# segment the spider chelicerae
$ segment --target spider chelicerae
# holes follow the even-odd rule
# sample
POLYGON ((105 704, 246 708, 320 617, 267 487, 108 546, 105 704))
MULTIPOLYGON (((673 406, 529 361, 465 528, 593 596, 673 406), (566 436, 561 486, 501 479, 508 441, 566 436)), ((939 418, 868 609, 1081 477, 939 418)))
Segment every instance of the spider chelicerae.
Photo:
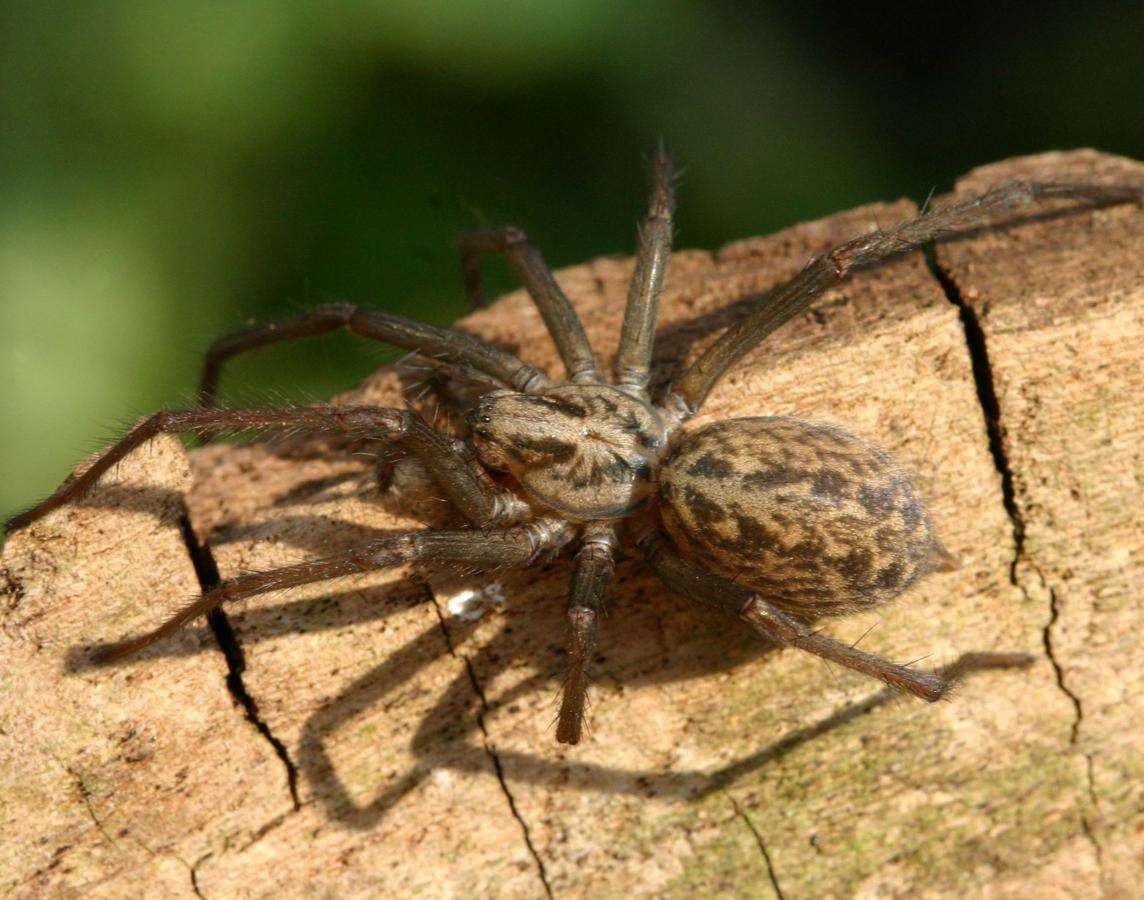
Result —
MULTIPOLYGON (((505 350, 462 332, 433 327, 353 304, 327 304, 301 316, 243 330, 214 342, 204 362, 200 408, 168 410, 146 417, 77 477, 6 526, 17 529, 80 496, 129 453, 159 433, 303 429, 392 441, 417 460, 470 527, 389 535, 331 556, 222 581, 151 632, 95 651, 97 661, 108 661, 149 646, 227 601, 371 570, 410 564, 442 564, 489 570, 527 566, 558 552, 575 553, 568 603, 568 665, 556 731, 557 740, 574 745, 581 739, 588 677, 615 555, 625 536, 664 582, 679 594, 737 616, 770 641, 811 652, 932 702, 946 694, 952 676, 920 672, 835 640, 810 625, 821 617, 869 608, 894 598, 926 574, 950 564, 915 484, 884 451, 835 426, 789 417, 736 418, 689 430, 686 426, 721 377, 764 338, 853 271, 942 237, 991 223, 996 215, 1051 197, 1101 205, 1138 200, 1141 187, 1012 181, 983 194, 933 209, 901 225, 863 235, 817 256, 797 275, 763 295, 655 399, 648 390, 656 317, 671 249, 675 183, 671 158, 661 150, 651 156, 651 190, 611 380, 604 375, 574 309, 525 233, 511 227, 468 234, 460 242, 462 271, 470 299, 480 303, 479 257, 494 253, 506 256, 539 310, 567 372, 562 383, 505 350), (341 329, 420 354, 487 388, 467 412, 468 435, 462 440, 440 433, 411 410, 358 405, 233 409, 215 407, 220 368, 231 356, 252 348, 341 329)), ((994 662, 1015 664, 1027 658, 999 654, 994 662)))

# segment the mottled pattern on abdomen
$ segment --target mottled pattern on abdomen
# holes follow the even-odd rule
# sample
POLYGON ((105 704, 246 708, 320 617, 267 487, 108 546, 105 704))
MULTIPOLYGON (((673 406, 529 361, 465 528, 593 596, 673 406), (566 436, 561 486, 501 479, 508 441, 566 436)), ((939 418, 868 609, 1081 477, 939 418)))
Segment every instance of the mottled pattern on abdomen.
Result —
POLYGON ((665 527, 682 555, 709 571, 757 589, 763 597, 789 611, 807 617, 836 614, 885 602, 909 587, 919 577, 932 569, 938 548, 925 507, 913 482, 884 451, 835 426, 788 417, 759 417, 716 422, 685 436, 661 469, 661 511, 665 527))

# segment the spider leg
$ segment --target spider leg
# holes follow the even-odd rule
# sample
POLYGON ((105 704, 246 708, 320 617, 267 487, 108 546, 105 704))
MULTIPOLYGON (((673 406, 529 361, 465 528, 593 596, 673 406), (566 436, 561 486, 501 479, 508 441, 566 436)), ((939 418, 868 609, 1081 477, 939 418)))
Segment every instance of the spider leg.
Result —
POLYGON ((937 675, 926 674, 888 661, 816 631, 768 602, 749 588, 700 569, 680 557, 669 548, 669 538, 661 532, 649 529, 640 535, 638 542, 651 567, 670 588, 688 598, 736 615, 763 636, 782 646, 796 647, 880 680, 889 685, 929 701, 939 700, 949 689, 949 681, 937 675))
POLYGON ((390 536, 323 558, 267 571, 243 575, 224 581, 192 602, 151 632, 119 643, 100 646, 92 653, 95 662, 106 662, 145 648, 177 631, 193 620, 210 612, 226 602, 354 574, 412 563, 502 568, 527 566, 546 552, 557 550, 569 541, 574 533, 574 526, 555 519, 538 519, 530 522, 496 531, 462 530, 413 532, 390 536))
POLYGON ((653 155, 650 168, 651 186, 648 208, 639 230, 639 245, 635 269, 630 287, 615 367, 616 385, 634 388, 643 396, 648 382, 658 308, 671 251, 674 202, 674 171, 671 156, 661 147, 653 155))
POLYGON ((1099 206, 1133 201, 1144 197, 1144 187, 1123 185, 1061 184, 1021 181, 1006 182, 981 195, 941 206, 888 230, 872 232, 838 246, 818 256, 790 280, 767 292, 741 322, 732 326, 688 368, 666 396, 663 405, 683 420, 698 411, 713 386, 732 365, 782 324, 806 310, 817 295, 846 278, 855 269, 870 266, 892 256, 922 247, 934 239, 996 223, 995 214, 1022 209, 1041 199, 1066 199, 1099 206))
POLYGON ((507 351, 462 332, 425 325, 382 311, 347 303, 324 304, 303 315, 255 326, 220 338, 211 345, 205 357, 200 386, 200 402, 207 407, 215 406, 221 369, 225 361, 240 352, 296 338, 323 334, 343 328, 351 333, 386 343, 482 373, 494 379, 500 384, 525 393, 539 393, 552 385, 548 377, 507 351))
POLYGON ((596 524, 586 529, 582 545, 575 558, 568 607, 569 635, 568 650, 569 660, 556 732, 557 741, 567 744, 578 744, 581 736, 588 677, 588 666, 595 651, 599 617, 603 611, 603 596, 614 571, 613 557, 616 544, 616 528, 610 524, 596 524))
POLYGON ((457 509, 477 526, 487 526, 521 514, 521 502, 512 494, 495 486, 476 461, 455 447, 449 439, 433 431, 412 411, 377 407, 320 405, 311 407, 232 409, 189 409, 161 411, 142 419, 117 443, 104 452, 83 474, 65 483, 39 505, 10 519, 5 526, 8 532, 24 526, 90 490, 101 476, 128 454, 160 433, 204 432, 221 429, 231 431, 300 429, 343 432, 390 439, 405 445, 423 464, 457 509))
POLYGON ((520 229, 509 226, 497 229, 473 232, 462 236, 458 242, 462 277, 471 303, 475 308, 485 305, 480 283, 479 255, 483 253, 499 253, 505 256, 536 305, 557 347, 570 381, 581 383, 600 383, 602 379, 595 356, 580 319, 537 249, 520 229))

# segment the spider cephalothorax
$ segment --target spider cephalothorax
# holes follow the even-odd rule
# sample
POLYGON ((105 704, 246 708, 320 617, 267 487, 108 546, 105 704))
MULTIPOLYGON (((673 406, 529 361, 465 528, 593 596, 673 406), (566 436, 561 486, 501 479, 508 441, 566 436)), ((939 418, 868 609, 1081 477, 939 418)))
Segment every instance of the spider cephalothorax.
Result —
POLYGON ((685 596, 731 613, 777 644, 801 648, 929 700, 941 698, 949 683, 834 640, 808 624, 814 619, 886 602, 948 561, 915 485, 885 452, 837 427, 793 418, 739 418, 686 429, 716 382, 750 349, 851 272, 948 234, 988 224, 995 213, 1021 208, 1043 197, 1103 204, 1138 200, 1141 187, 1009 182, 973 199, 949 203, 886 231, 873 231, 814 258, 798 275, 762 296, 658 397, 647 392, 656 316, 671 244, 674 180, 670 158, 661 151, 653 156, 651 201, 640 229, 639 249, 612 379, 604 377, 574 309, 525 235, 514 227, 477 233, 461 240, 462 269, 471 297, 479 303, 479 253, 505 253, 540 311, 568 374, 563 384, 500 348, 458 331, 439 329, 352 304, 329 304, 299 317, 249 329, 217 341, 206 355, 201 408, 167 411, 147 417, 79 476, 7 526, 19 528, 83 493, 126 454, 158 433, 310 429, 391 441, 417 460, 470 527, 389 535, 333 556, 222 581, 151 633, 94 651, 104 661, 149 645, 227 601, 393 565, 433 563, 487 569, 529 565, 545 556, 572 548, 575 554, 568 608, 568 668, 556 737, 575 744, 581 735, 587 675, 615 554, 625 535, 665 583, 685 596), (214 409, 219 372, 226 359, 246 349, 340 328, 405 348, 491 387, 468 411, 465 441, 440 434, 409 410, 364 406, 214 409))
POLYGON ((563 385, 539 397, 502 390, 483 396, 470 413, 469 421, 478 457, 488 466, 511 473, 532 500, 575 521, 607 520, 627 517, 646 506, 653 493, 656 472, 667 445, 667 432, 661 417, 648 402, 610 385, 563 385))

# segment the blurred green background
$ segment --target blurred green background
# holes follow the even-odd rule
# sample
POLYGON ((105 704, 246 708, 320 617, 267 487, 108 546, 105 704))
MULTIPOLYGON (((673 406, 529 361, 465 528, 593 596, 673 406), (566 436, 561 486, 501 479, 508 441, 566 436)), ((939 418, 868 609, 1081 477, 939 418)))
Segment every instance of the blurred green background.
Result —
MULTIPOLYGON (((288 314, 331 298, 361 301, 441 324, 465 312, 452 248, 465 229, 510 222, 524 226, 556 267, 631 248, 644 193, 643 154, 661 137, 683 166, 677 244, 708 247, 878 199, 923 198, 972 166, 1016 154, 1084 145, 1144 157, 1144 6, 1140 2, 877 4, 488 0, 337 2, 7 2, 0 16, 0 517, 49 492, 81 457, 142 413, 189 400, 202 353, 211 338, 249 321, 288 314)), ((314 399, 348 387, 387 357, 386 350, 339 336, 261 352, 231 367, 226 383, 229 400, 314 399)), ((511 285, 503 267, 491 266, 493 290, 511 285)))

